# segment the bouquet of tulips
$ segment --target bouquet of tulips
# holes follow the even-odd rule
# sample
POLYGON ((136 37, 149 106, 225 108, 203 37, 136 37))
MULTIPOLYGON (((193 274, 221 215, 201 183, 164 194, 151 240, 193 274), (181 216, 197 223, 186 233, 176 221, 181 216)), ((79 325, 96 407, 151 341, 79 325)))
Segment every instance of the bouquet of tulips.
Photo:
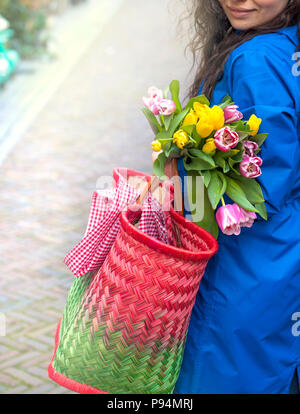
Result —
POLYGON ((261 120, 254 114, 247 120, 243 120, 243 115, 234 103, 229 95, 225 96, 220 104, 210 107, 210 103, 206 96, 202 95, 191 98, 183 109, 179 99, 179 84, 178 80, 173 80, 165 92, 155 87, 149 87, 148 96, 143 98, 144 107, 142 110, 148 120, 155 135, 152 145, 152 150, 160 152, 153 165, 154 174, 164 180, 165 174, 165 164, 173 158, 178 158, 182 157, 187 176, 192 178, 187 180, 187 189, 188 199, 192 200, 195 189, 195 181, 192 177, 201 176, 204 184, 203 198, 204 214, 201 221, 192 220, 218 238, 219 228, 227 235, 239 235, 242 227, 251 227, 258 214, 267 221, 267 214, 262 191, 260 186, 256 179, 262 174, 261 167, 263 160, 257 155, 268 134, 258 133, 261 120), (234 203, 226 205, 223 197, 225 193, 234 203), (167 99, 170 92, 172 99, 167 99), (222 206, 217 208, 221 201, 222 206))

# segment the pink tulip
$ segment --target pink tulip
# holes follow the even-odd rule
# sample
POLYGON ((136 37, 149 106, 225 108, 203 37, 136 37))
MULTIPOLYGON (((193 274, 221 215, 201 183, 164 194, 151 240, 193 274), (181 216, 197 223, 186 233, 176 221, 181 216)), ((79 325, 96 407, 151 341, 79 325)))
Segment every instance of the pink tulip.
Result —
POLYGON ((144 97, 142 98, 143 100, 144 105, 153 112, 154 115, 160 115, 158 114, 166 115, 164 116, 170 115, 176 110, 176 106, 174 102, 172 100, 166 99, 164 98, 162 90, 159 89, 155 87, 150 87, 148 90, 148 98, 144 97))
POLYGON ((227 105, 224 109, 224 111, 225 123, 229 123, 237 121, 243 118, 243 114, 237 110, 238 106, 236 105, 227 105))
POLYGON ((143 102, 145 106, 152 111, 154 115, 158 115, 161 114, 167 116, 165 115, 170 115, 176 110, 176 106, 174 102, 172 100, 164 99, 160 101, 150 98, 143 98, 143 102))
POLYGON ((261 175, 262 173, 260 167, 262 164, 262 160, 260 157, 254 156, 255 157, 244 156, 240 164, 240 171, 242 175, 248 178, 255 178, 261 175))
POLYGON ((242 141, 242 145, 245 151, 244 150, 244 155, 250 156, 251 157, 255 156, 255 152, 258 148, 258 144, 256 142, 247 140, 243 140, 245 141, 242 141))
POLYGON ((241 211, 239 206, 235 203, 223 206, 222 206, 217 210, 216 215, 216 220, 219 227, 224 234, 229 235, 236 234, 234 235, 239 235, 241 230, 240 226, 241 216, 241 211))
POLYGON ((230 129, 230 127, 226 126, 222 128, 218 130, 217 130, 214 136, 214 142, 217 148, 223 151, 227 151, 236 146, 239 141, 239 137, 238 133, 230 129))
POLYGON ((164 98, 162 90, 157 88, 153 86, 148 88, 148 97, 155 100, 160 101, 164 98))
POLYGON ((253 212, 248 211, 239 206, 241 213, 240 226, 243 227, 249 227, 249 228, 253 225, 254 221, 257 217, 257 215, 253 212))
POLYGON ((143 97, 143 102, 145 106, 152 111, 154 115, 159 115, 161 110, 159 104, 159 102, 151 98, 147 98, 143 97))
POLYGON ((167 99, 163 99, 159 102, 158 106, 160 107, 160 114, 165 115, 171 115, 176 109, 176 105, 174 102, 174 101, 167 99))
POLYGON ((159 104, 163 99, 163 91, 153 86, 148 89, 148 98, 144 97, 142 99, 145 106, 152 111, 154 115, 158 115, 161 113, 161 109, 159 105, 159 104))

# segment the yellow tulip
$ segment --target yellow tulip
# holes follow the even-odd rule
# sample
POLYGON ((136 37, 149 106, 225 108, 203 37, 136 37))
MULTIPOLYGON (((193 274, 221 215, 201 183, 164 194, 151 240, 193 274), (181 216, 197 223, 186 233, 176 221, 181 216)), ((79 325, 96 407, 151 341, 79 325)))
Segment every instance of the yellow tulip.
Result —
POLYGON ((157 140, 156 140, 152 142, 152 150, 156 152, 157 152, 161 151, 162 147, 160 142, 157 140))
POLYGON ((224 113, 223 109, 216 105, 212 107, 210 111, 209 116, 211 120, 215 130, 221 129, 224 125, 225 121, 224 113))
POLYGON ((252 136, 256 135, 259 129, 259 127, 262 121, 262 119, 255 116, 257 115, 254 114, 253 113, 247 122, 247 123, 252 131, 253 130, 250 134, 252 136))
POLYGON ((184 130, 180 129, 174 133, 173 138, 173 142, 176 143, 177 146, 182 149, 184 146, 189 140, 188 134, 184 131, 184 130))
POLYGON ((206 142, 201 150, 207 154, 213 153, 216 149, 216 144, 215 146, 214 139, 212 138, 210 138, 206 140, 206 142))
POLYGON ((196 129, 198 133, 202 138, 206 138, 207 137, 211 134, 214 129, 214 125, 212 123, 211 119, 206 115, 202 115, 196 126, 196 129))
POLYGON ((208 114, 210 111, 210 109, 208 105, 199 103, 200 102, 195 102, 193 105, 194 110, 199 118, 204 114, 208 114))
POLYGON ((180 149, 184 149, 182 148, 186 145, 187 141, 183 139, 180 139, 180 138, 176 140, 176 144, 180 149))
POLYGON ((183 122, 183 126, 188 125, 192 125, 197 123, 198 119, 198 118, 194 110, 192 108, 189 113, 186 116, 183 122))

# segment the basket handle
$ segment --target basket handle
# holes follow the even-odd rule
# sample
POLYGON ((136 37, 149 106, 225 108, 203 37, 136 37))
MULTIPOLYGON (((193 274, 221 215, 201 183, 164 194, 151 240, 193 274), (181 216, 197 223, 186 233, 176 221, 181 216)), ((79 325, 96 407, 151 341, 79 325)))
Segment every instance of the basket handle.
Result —
MULTIPOLYGON (((167 174, 170 178, 175 176, 174 185, 174 208, 180 215, 184 216, 183 209, 183 203, 181 186, 180 181, 176 179, 179 175, 177 165, 177 159, 173 158, 168 166, 168 174, 167 174)), ((151 178, 147 184, 144 188, 137 201, 137 204, 142 204, 145 198, 149 191, 154 192, 160 184, 160 180, 157 176, 153 174, 151 178)), ((175 223, 173 223, 174 229, 174 234, 176 242, 176 247, 182 247, 179 229, 175 223)))
POLYGON ((145 199, 145 198, 149 191, 154 192, 157 187, 159 186, 160 182, 159 178, 155 175, 153 174, 151 178, 148 182, 146 186, 144 188, 137 201, 137 204, 142 204, 145 199))
POLYGON ((179 179, 179 174, 177 166, 177 160, 178 159, 174 158, 171 161, 171 177, 175 177, 174 184, 174 207, 176 211, 178 211, 179 214, 183 216, 184 215, 183 210, 183 202, 182 191, 181 187, 180 180, 176 179, 178 177, 179 179))
MULTIPOLYGON (((169 168, 170 166, 169 173, 170 177, 175 177, 174 184, 174 206, 175 210, 179 212, 179 214, 183 216, 183 203, 181 186, 180 181, 176 179, 179 175, 177 165, 177 160, 178 159, 174 158, 170 161, 169 168)), ((151 178, 146 185, 143 190, 137 201, 137 204, 142 204, 145 198, 149 191, 153 193, 156 190, 160 183, 160 179, 155 175, 153 174, 151 178)))

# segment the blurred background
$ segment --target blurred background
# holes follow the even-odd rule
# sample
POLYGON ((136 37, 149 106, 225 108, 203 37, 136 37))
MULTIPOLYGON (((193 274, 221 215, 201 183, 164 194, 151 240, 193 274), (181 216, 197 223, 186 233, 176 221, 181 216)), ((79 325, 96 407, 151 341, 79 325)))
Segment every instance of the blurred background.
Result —
POLYGON ((170 0, 0 0, 0 259, 0 389, 0 393, 69 393, 66 389, 60 387, 47 378, 47 368, 53 353, 55 329, 64 307, 73 276, 63 262, 64 257, 82 238, 87 224, 92 193, 99 177, 111 175, 114 167, 126 167, 152 174, 151 150, 152 132, 141 110, 142 96, 146 96, 149 85, 165 89, 173 78, 180 80, 182 98, 192 80, 191 62, 184 52, 188 39, 188 25, 184 23, 178 31, 178 21, 185 13, 184 2, 170 0))

